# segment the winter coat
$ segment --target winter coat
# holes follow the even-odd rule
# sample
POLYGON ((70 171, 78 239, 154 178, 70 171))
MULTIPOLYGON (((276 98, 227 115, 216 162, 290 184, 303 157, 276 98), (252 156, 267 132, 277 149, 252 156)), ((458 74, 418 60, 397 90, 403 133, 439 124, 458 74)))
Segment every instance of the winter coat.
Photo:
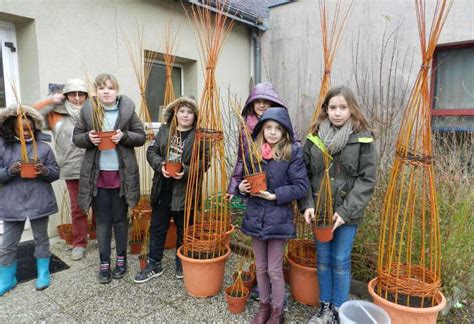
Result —
POLYGON ((43 100, 34 106, 43 116, 47 117, 49 127, 53 132, 55 143, 55 149, 58 163, 60 167, 60 175, 62 179, 70 180, 71 179, 79 179, 80 175, 80 171, 85 150, 74 145, 72 141, 74 127, 76 122, 72 116, 68 114, 63 104, 54 104, 52 97, 51 96, 44 100, 43 100))
MULTIPOLYGON (((32 179, 21 178, 19 174, 10 174, 9 169, 12 164, 21 160, 21 146, 19 141, 9 142, 0 137, 0 220, 7 221, 23 221, 27 219, 33 220, 48 216, 57 212, 58 208, 51 183, 59 178, 59 168, 56 162, 53 151, 45 141, 49 140, 50 136, 37 131, 36 140, 38 153, 38 161, 48 168, 48 174, 44 176, 40 175, 32 179)), ((42 118, 33 108, 23 107, 29 116, 34 120, 35 126, 39 131, 44 124, 42 118)), ((2 125, 7 118, 16 115, 16 108, 8 108, 6 109, 0 109, 0 122, 2 125)), ((27 150, 32 158, 33 150, 33 146, 31 142, 27 142, 27 150)))
MULTIPOLYGON (((144 144, 146 139, 143 124, 135 112, 135 106, 132 100, 125 96, 118 96, 118 104, 119 114, 114 129, 120 129, 123 133, 123 137, 117 145, 116 149, 119 159, 120 190, 119 193, 121 197, 125 196, 127 203, 131 208, 135 206, 140 197, 139 171, 134 147, 138 147, 144 144)), ((74 129, 73 136, 73 143, 77 146, 86 149, 81 169, 79 184, 78 204, 83 210, 87 211, 91 204, 92 200, 97 194, 97 181, 100 173, 99 164, 100 150, 90 141, 88 133, 93 130, 92 113, 92 105, 88 99, 81 110, 80 117, 74 129)))
MULTIPOLYGON (((333 159, 329 172, 331 182, 333 201, 333 210, 338 213, 347 224, 353 225, 358 224, 362 221, 363 213, 371 198, 375 186, 376 178, 376 151, 371 132, 364 132, 362 133, 351 134, 346 145, 341 152, 333 155, 333 159)), ((315 207, 315 200, 317 196, 324 173, 324 165, 321 151, 311 140, 307 140, 303 148, 305 162, 309 177, 310 185, 306 198, 299 201, 299 206, 301 210, 315 207)))
MULTIPOLYGON (((250 196, 248 200, 245 216, 243 221, 242 230, 244 233, 260 240, 279 239, 287 239, 294 238, 296 234, 291 203, 294 200, 302 199, 306 194, 308 187, 308 181, 303 158, 302 147, 294 143, 291 146, 291 156, 290 161, 263 160, 262 167, 266 175, 267 191, 276 195, 276 200, 272 201, 266 200, 258 197, 250 196)), ((270 120, 274 120, 281 124, 288 132, 291 138, 294 136, 289 116, 285 108, 269 108, 262 116, 253 133, 255 137, 261 129, 265 121, 270 120)))
MULTIPOLYGON (((164 179, 162 172, 162 163, 166 161, 167 147, 170 125, 176 109, 183 103, 187 103, 192 107, 195 114, 195 121, 197 120, 198 112, 198 108, 196 102, 190 98, 185 97, 181 97, 169 104, 165 109, 164 116, 167 123, 160 127, 153 143, 147 148, 147 160, 155 172, 154 175, 150 198, 152 206, 157 203, 160 195, 162 186, 164 179)), ((171 211, 184 211, 187 182, 191 161, 192 149, 195 137, 195 131, 193 128, 186 139, 181 157, 181 161, 183 165, 184 176, 179 180, 169 178, 172 183, 171 206, 171 211)))

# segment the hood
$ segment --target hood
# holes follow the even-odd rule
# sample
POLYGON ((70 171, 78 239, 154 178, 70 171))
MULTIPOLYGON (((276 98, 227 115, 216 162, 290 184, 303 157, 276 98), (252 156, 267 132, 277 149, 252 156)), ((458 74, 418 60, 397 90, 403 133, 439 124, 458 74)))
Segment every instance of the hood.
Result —
POLYGON ((63 90, 63 94, 66 95, 67 93, 74 92, 81 92, 88 93, 87 86, 85 82, 81 79, 69 79, 65 84, 63 90))
POLYGON ((253 137, 255 138, 262 128, 264 123, 268 120, 273 120, 279 123, 285 128, 289 135, 292 142, 294 141, 294 135, 290 117, 286 108, 278 107, 272 107, 265 111, 262 115, 259 121, 255 127, 253 133, 253 137))
POLYGON ((255 85, 252 89, 249 96, 246 101, 244 107, 242 111, 242 116, 246 116, 250 114, 252 110, 251 104, 258 99, 264 99, 268 100, 272 102, 271 107, 280 107, 287 108, 286 106, 275 90, 273 86, 270 82, 264 82, 255 85))
POLYGON ((195 115, 195 122, 197 121, 198 113, 199 112, 197 102, 192 98, 188 96, 183 96, 181 97, 176 99, 166 106, 163 112, 163 116, 166 123, 166 124, 170 124, 171 121, 174 116, 176 108, 177 108, 184 103, 190 105, 195 115))
MULTIPOLYGON (((45 121, 42 115, 35 109, 28 106, 21 105, 22 109, 25 111, 26 115, 30 116, 31 118, 34 122, 35 128, 39 131, 45 128, 46 126, 45 121)), ((3 125, 5 121, 9 118, 15 116, 16 118, 17 114, 17 105, 12 105, 7 108, 0 108, 0 124, 2 124, 3 125)))

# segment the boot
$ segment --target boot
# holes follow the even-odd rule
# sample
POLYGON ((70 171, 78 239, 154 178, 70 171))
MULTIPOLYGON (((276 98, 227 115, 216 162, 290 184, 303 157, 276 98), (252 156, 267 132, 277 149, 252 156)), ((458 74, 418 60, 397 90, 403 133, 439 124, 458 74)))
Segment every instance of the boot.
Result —
POLYGON ((123 278, 127 270, 127 261, 126 256, 117 256, 116 259, 116 266, 112 273, 112 278, 116 279, 120 279, 123 278))
POLYGON ((16 272, 17 264, 15 260, 14 262, 7 266, 0 265, 0 296, 2 296, 7 292, 12 289, 17 285, 16 272))
POLYGON ((264 303, 260 302, 259 304, 259 308, 256 315, 253 318, 250 322, 250 324, 265 324, 270 317, 271 313, 271 304, 269 303, 264 303))
POLYGON ((50 257, 46 258, 37 258, 37 275, 36 286, 36 290, 42 290, 47 288, 50 284, 50 272, 49 267, 50 261, 50 257))
POLYGON ((284 317, 283 308, 281 307, 277 308, 272 308, 271 316, 270 317, 266 323, 269 324, 283 324, 284 322, 284 317))

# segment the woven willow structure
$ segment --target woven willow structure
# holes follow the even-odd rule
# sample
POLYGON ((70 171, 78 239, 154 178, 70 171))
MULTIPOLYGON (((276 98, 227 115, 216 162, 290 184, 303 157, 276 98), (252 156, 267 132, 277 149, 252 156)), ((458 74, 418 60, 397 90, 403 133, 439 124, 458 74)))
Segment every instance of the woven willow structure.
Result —
POLYGON ((165 25, 164 34, 164 50, 165 74, 165 90, 163 106, 165 107, 175 99, 175 93, 172 80, 172 72, 173 66, 175 59, 174 53, 176 48, 177 40, 177 32, 172 31, 171 22, 167 22, 165 25))
POLYGON ((441 0, 436 1, 431 28, 428 35, 425 23, 426 17, 426 1, 416 0, 416 10, 422 57, 422 63, 404 114, 397 141, 394 162, 382 212, 377 271, 378 273, 377 292, 381 297, 406 306, 410 306, 410 299, 417 297, 421 299, 421 307, 436 305, 435 297, 441 285, 441 249, 440 234, 432 156, 429 81, 428 77, 433 55, 441 30, 453 1, 441 0))
POLYGON ((191 258, 210 259, 220 256, 225 253, 227 232, 231 226, 229 222, 229 208, 227 203, 222 203, 216 193, 227 187, 227 176, 224 152, 224 137, 221 113, 219 92, 216 85, 215 72, 219 56, 224 40, 232 28, 233 22, 226 14, 227 6, 218 1, 215 5, 217 11, 213 13, 209 5, 199 6, 193 5, 191 11, 186 13, 193 22, 198 34, 201 53, 203 62, 206 62, 205 71, 205 86, 199 103, 200 108, 188 179, 185 207, 184 245, 183 249, 184 255, 191 258))

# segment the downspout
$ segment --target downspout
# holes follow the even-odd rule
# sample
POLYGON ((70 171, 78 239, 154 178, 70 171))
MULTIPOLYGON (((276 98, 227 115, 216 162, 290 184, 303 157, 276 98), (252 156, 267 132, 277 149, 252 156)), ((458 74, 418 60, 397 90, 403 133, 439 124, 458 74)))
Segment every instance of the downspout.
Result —
POLYGON ((255 77, 254 84, 260 83, 261 81, 261 41, 259 33, 255 30, 253 30, 251 36, 253 43, 254 53, 254 75, 255 77))

